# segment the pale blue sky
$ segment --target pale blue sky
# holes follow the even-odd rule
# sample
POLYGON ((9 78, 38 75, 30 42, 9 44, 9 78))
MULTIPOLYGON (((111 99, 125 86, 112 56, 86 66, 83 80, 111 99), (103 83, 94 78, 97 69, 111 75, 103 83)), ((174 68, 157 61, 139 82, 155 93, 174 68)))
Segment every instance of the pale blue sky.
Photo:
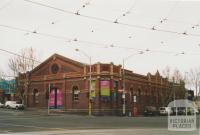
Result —
MULTIPOLYGON (((161 71, 168 65, 172 68, 179 68, 183 73, 191 68, 200 66, 199 62, 200 50, 200 1, 186 1, 148 0, 62 0, 31 0, 72 12, 78 12, 83 15, 100 18, 113 22, 117 19, 121 24, 116 24, 70 14, 34 4, 23 0, 0 0, 0 25, 5 25, 32 31, 36 30, 38 33, 42 33, 65 37, 67 38, 60 39, 37 34, 14 30, 0 26, 0 48, 18 53, 23 48, 31 46, 37 50, 40 62, 44 60, 54 53, 58 53, 66 57, 83 62, 88 63, 88 59, 83 55, 74 51, 77 47, 92 57, 92 63, 100 62, 105 63, 113 62, 116 64, 122 64, 122 59, 134 53, 135 55, 125 62, 125 67, 137 73, 145 74, 148 72, 155 73, 157 69, 161 71), (150 51, 143 54, 137 54, 139 48, 143 50, 149 49, 150 51), (171 31, 167 32, 151 30, 154 25, 157 30, 171 31), (190 35, 179 34, 185 32, 190 35), (130 24, 131 26, 121 25, 123 24, 130 24), (95 42, 95 44, 90 44, 87 42, 95 42), (76 38, 77 42, 72 41, 76 38), (139 28, 141 26, 146 28, 139 28), (171 33, 172 31, 178 33, 171 33), (179 54, 183 52, 186 54, 179 54)), ((0 70, 8 73, 8 65, 7 67, 8 58, 12 56, 4 52, 0 52, 0 70)))

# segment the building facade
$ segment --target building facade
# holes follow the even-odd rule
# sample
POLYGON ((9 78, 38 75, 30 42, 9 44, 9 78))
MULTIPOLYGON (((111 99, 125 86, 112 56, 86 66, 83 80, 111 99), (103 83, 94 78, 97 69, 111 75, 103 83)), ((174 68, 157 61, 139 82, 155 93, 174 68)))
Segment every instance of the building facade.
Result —
POLYGON ((0 102, 4 102, 8 100, 14 100, 16 91, 16 80, 14 79, 10 80, 6 80, 2 79, 0 82, 0 102))
POLYGON ((123 71, 121 65, 114 65, 113 63, 107 64, 97 63, 92 65, 91 80, 91 92, 89 95, 89 80, 90 74, 89 65, 84 64, 70 59, 57 54, 56 53, 31 71, 24 74, 20 74, 17 80, 17 97, 23 101, 26 107, 45 108, 49 107, 56 110, 61 110, 74 113, 88 113, 89 103, 90 101, 92 106, 91 109, 93 115, 103 115, 107 114, 118 115, 122 115, 123 105, 125 103, 125 108, 126 114, 130 114, 137 115, 142 114, 145 106, 157 106, 155 107, 165 106, 175 98, 178 99, 184 98, 185 92, 184 83, 177 84, 170 82, 165 78, 161 77, 158 71, 155 75, 148 74, 146 75, 140 75, 128 70, 123 71), (123 78, 125 78, 125 96, 123 94, 123 78), (126 98, 124 103, 124 96, 126 98))

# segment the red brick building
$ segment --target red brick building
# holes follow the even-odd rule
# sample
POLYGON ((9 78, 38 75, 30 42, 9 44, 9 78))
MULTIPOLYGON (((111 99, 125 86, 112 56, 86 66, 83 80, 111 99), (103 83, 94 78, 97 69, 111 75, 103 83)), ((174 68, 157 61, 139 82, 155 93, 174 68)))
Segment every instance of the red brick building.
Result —
MULTIPOLYGON (((22 97, 27 107, 43 108, 47 108, 48 104, 52 108, 69 112, 88 112, 89 94, 89 66, 79 62, 70 59, 57 54, 54 54, 49 58, 31 71, 24 74, 20 74, 17 80, 17 94, 19 98, 22 97), (47 102, 49 97, 49 103, 47 102)), ((125 95, 126 113, 133 112, 134 108, 140 114, 142 113, 145 106, 154 106, 158 107, 162 106, 166 106, 173 98, 174 92, 176 98, 184 98, 185 94, 185 88, 183 82, 179 84, 175 84, 162 77, 158 71, 154 76, 149 73, 145 76, 146 75, 140 75, 128 70, 125 70, 125 95)), ((106 114, 121 115, 123 102, 122 95, 122 85, 123 71, 121 65, 114 65, 113 63, 107 64, 98 63, 92 65, 92 81, 91 85, 92 107, 92 114, 106 114)))

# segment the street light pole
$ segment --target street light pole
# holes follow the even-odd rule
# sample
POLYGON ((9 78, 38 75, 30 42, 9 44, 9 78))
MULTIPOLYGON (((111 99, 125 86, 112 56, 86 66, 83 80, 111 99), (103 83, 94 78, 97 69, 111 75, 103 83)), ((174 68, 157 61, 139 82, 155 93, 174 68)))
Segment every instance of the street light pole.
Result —
MULTIPOLYGON (((137 54, 143 54, 144 52, 143 51, 139 51, 139 53, 135 53, 130 55, 127 57, 123 58, 123 92, 122 96, 123 100, 123 106, 122 111, 124 112, 122 112, 125 117, 126 111, 126 102, 125 89, 125 60, 126 60, 133 56, 137 54)), ((147 50, 145 51, 150 51, 148 50, 147 50)))
POLYGON ((75 51, 80 52, 84 55, 89 59, 89 95, 88 108, 88 114, 90 117, 92 113, 92 109, 91 96, 91 80, 92 80, 91 76, 92 72, 91 74, 92 70, 91 72, 92 67, 91 62, 91 56, 87 55, 85 52, 78 50, 80 49, 75 49, 75 51))
POLYGON ((124 116, 126 112, 125 111, 125 100, 126 102, 125 97, 126 97, 125 94, 125 66, 124 62, 125 64, 125 59, 123 59, 123 96, 122 94, 123 102, 123 114, 124 116))
POLYGON ((91 57, 89 57, 90 64, 90 68, 89 73, 90 71, 89 80, 89 116, 91 116, 92 110, 91 111, 92 106, 91 99, 91 57))
POLYGON ((48 93, 48 116, 50 113, 50 106, 49 108, 50 100, 50 94, 51 84, 49 82, 48 93))

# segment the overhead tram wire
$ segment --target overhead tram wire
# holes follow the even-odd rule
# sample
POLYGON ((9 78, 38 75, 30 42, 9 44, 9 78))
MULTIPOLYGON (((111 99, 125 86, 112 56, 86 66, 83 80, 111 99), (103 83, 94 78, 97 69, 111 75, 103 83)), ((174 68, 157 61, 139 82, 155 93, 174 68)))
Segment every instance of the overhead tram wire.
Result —
POLYGON ((42 35, 42 36, 54 38, 59 39, 68 40, 66 39, 71 39, 71 38, 59 36, 45 33, 43 33, 33 30, 34 31, 30 30, 29 30, 22 28, 15 27, 8 25, 0 24, 0 27, 2 27, 14 30, 25 32, 34 34, 38 35, 42 35))
MULTIPOLYGON (((123 17, 124 17, 128 14, 130 14, 130 13, 133 9, 133 7, 134 9, 137 4, 137 0, 134 0, 133 5, 127 10, 118 17, 117 17, 116 21, 117 19, 117 21, 123 17)), ((132 1, 133 0, 131 0, 131 1, 132 1)))
POLYGON ((169 19, 170 14, 171 16, 172 11, 174 11, 174 10, 177 6, 179 2, 175 2, 174 4, 170 9, 167 15, 158 22, 159 23, 155 25, 152 27, 158 30, 156 31, 162 31, 163 33, 163 31, 172 33, 177 34, 181 34, 185 35, 185 33, 183 32, 180 33, 180 32, 166 30, 158 29, 156 28, 158 27, 162 24, 168 21, 169 19))
MULTIPOLYGON (((152 28, 144 26, 131 24, 121 23, 117 21, 118 22, 111 20, 98 17, 91 16, 78 13, 74 13, 74 12, 58 8, 48 5, 37 2, 36 2, 29 0, 23 0, 23 1, 31 3, 37 5, 41 6, 55 10, 66 13, 82 17, 94 20, 110 23, 120 24, 121 25, 130 27, 135 28, 149 30, 155 30, 153 31, 168 33, 181 35, 182 33, 184 36, 184 32, 180 32, 168 30, 159 29, 152 27, 152 28)), ((197 36, 199 37, 200 35, 198 34, 187 34, 187 36, 193 36, 193 37, 197 36)))
POLYGON ((78 12, 79 12, 83 9, 85 9, 89 4, 90 6, 90 4, 92 0, 89 0, 83 4, 82 5, 77 11, 78 12))
POLYGON ((0 27, 2 27, 10 29, 19 31, 26 32, 30 33, 34 35, 38 35, 46 37, 48 37, 61 40, 68 42, 78 42, 88 44, 94 47, 103 48, 109 47, 108 46, 108 44, 99 43, 91 41, 82 40, 77 38, 71 38, 64 36, 66 37, 62 36, 59 36, 51 34, 45 33, 41 33, 37 31, 33 31, 21 28, 11 26, 7 25, 0 24, 0 27))
POLYGON ((176 8, 179 3, 179 1, 176 1, 172 7, 170 9, 168 13, 160 22, 161 25, 163 22, 168 21, 168 20, 170 16, 176 8))
MULTIPOLYGON (((81 8, 77 10, 76 13, 78 13, 83 9, 85 9, 89 4, 90 6, 90 2, 93 0, 88 0, 87 2, 83 2, 85 3, 81 5, 83 6, 79 7, 81 8)), ((58 20, 51 21, 51 23, 49 24, 53 25, 60 22, 67 20, 65 19, 56 19, 58 20)), ((38 28, 42 27, 40 26, 44 26, 44 25, 40 25, 34 30, 38 30, 38 28)), ((46 26, 47 25, 45 25, 45 26, 46 26)))
MULTIPOLYGON (((75 38, 71 38, 60 36, 44 33, 35 32, 35 33, 33 31, 25 29, 15 27, 11 26, 5 25, 0 24, 0 27, 3 27, 19 31, 28 32, 32 33, 32 34, 36 34, 51 38, 58 39, 66 41, 67 39, 69 40, 68 43, 70 41, 83 43, 92 45, 92 47, 99 48, 109 48, 107 47, 114 48, 112 47, 117 48, 118 48, 130 50, 141 50, 145 51, 148 49, 136 48, 123 46, 119 46, 113 43, 109 44, 101 43, 90 41, 83 40, 75 38)), ((159 50, 150 50, 152 49, 148 50, 152 52, 166 53, 171 54, 176 52, 170 52, 159 50)), ((2 51, 19 56, 21 55, 12 52, 1 49, 0 50, 2 51)))
MULTIPOLYGON (((192 22, 179 20, 171 19, 167 18, 169 19, 166 20, 177 24, 183 24, 194 25, 195 26, 192 22)), ((150 18, 156 20, 160 20, 160 18, 150 16, 146 16, 142 14, 137 14, 141 16, 139 17, 146 18, 150 18)), ((133 4, 133 6, 128 10, 123 12, 126 13, 127 11, 131 11, 126 14, 135 14, 136 16, 136 12, 131 12, 133 8, 134 9, 136 6, 138 3, 137 1, 137 4, 136 4, 135 2, 136 5, 133 4)), ((170 11, 172 11, 172 9, 175 10, 173 9, 174 7, 173 5, 170 11)), ((175 8, 177 6, 176 4, 175 8)), ((108 11, 113 11, 111 10, 110 10, 108 11)), ((168 15, 170 13, 169 11, 168 15)), ((168 16, 167 14, 166 16, 168 16)))
POLYGON ((40 64, 41 62, 31 58, 25 57, 21 55, 7 50, 3 49, 0 48, 0 51, 5 52, 9 54, 10 54, 23 58, 34 61, 40 64))

